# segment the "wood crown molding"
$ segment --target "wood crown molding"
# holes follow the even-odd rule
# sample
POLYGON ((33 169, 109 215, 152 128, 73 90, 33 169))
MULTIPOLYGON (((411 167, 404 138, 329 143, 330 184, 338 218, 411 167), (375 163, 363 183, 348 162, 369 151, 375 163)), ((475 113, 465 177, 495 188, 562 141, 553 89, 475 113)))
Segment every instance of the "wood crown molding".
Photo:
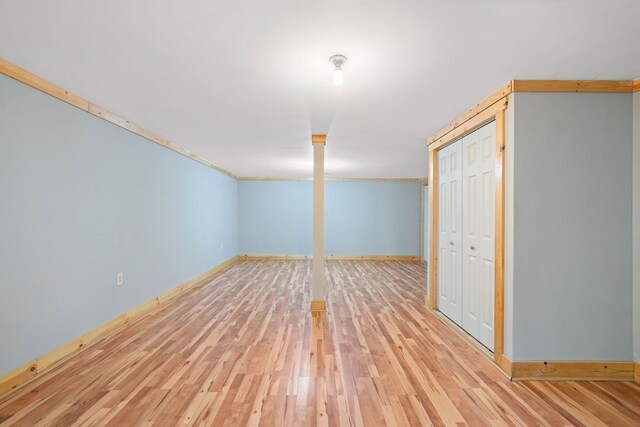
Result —
POLYGON ((0 396, 20 386, 80 350, 87 347, 119 329, 141 318, 153 310, 174 300, 181 295, 197 287, 204 285, 205 280, 227 268, 240 259, 236 256, 220 264, 193 278, 188 280, 169 290, 129 310, 121 315, 74 339, 62 345, 26 364, 0 377, 0 396))
POLYGON ((479 114, 485 110, 509 95, 512 91, 512 82, 509 82, 496 91, 491 94, 483 100, 472 107, 467 111, 442 128, 427 140, 427 145, 430 145, 443 137, 479 114))
POLYGON ((518 361, 511 362, 512 368, 512 380, 618 380, 629 381, 634 379, 634 362, 627 361, 518 361))
POLYGON ((320 143, 325 144, 326 144, 326 134, 312 134, 312 144, 320 143))
POLYGON ((512 80, 512 92, 547 92, 551 93, 558 92, 571 92, 602 93, 626 93, 632 91, 632 81, 628 80, 623 81, 611 80, 512 80))
POLYGON ((1 58, 0 59, 0 73, 60 100, 88 113, 105 120, 153 142, 207 166, 217 171, 234 178, 238 180, 238 176, 229 171, 217 166, 211 162, 196 154, 159 136, 152 132, 139 126, 60 87, 37 76, 32 73, 17 66, 1 58))
POLYGON ((468 123, 475 120, 475 127, 479 127, 477 123, 483 121, 477 117, 483 114, 488 117, 492 115, 486 112, 489 108, 494 108, 497 103, 507 99, 510 94, 518 92, 575 93, 628 93, 640 91, 640 78, 632 80, 512 80, 462 114, 429 137, 426 142, 427 145, 437 144, 437 148, 441 147, 471 131, 473 127, 468 123))

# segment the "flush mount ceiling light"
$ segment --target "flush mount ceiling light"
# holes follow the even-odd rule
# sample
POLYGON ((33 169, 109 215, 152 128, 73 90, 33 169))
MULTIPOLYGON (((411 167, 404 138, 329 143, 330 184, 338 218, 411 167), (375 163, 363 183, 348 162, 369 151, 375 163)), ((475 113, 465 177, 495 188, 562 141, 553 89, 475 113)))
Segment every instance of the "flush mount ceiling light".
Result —
POLYGON ((346 63, 347 59, 344 55, 338 55, 334 55, 329 58, 330 63, 334 66, 333 83, 336 86, 342 85, 344 80, 343 71, 342 66, 346 63))

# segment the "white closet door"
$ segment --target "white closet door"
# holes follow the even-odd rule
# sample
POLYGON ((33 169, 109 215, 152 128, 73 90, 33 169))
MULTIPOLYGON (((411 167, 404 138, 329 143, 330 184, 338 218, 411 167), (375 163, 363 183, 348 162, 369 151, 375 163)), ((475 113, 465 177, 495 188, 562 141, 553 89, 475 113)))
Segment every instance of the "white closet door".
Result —
POLYGON ((439 199, 438 204, 439 208, 438 215, 438 274, 438 308, 443 314, 448 315, 449 300, 450 290, 448 285, 449 270, 446 266, 450 265, 448 242, 448 217, 447 213, 449 206, 448 199, 449 201, 449 173, 448 162, 449 146, 439 151, 438 181, 439 185, 438 195, 439 199))
POLYGON ((462 237, 461 233, 462 225, 462 194, 461 190, 462 170, 462 144, 459 140, 439 152, 439 173, 440 178, 439 199, 439 247, 440 251, 439 264, 439 310, 460 325, 462 321, 462 270, 460 249, 462 237))
POLYGON ((463 138, 462 199, 463 212, 462 219, 463 241, 462 245, 463 289, 463 316, 462 327, 477 339, 479 335, 479 304, 480 300, 479 259, 480 247, 479 243, 481 234, 479 217, 480 209, 480 183, 481 177, 479 176, 480 146, 479 132, 475 132, 463 138))
POLYGON ((478 130, 479 150, 479 206, 479 240, 477 248, 479 252, 479 305, 478 309, 479 323, 479 331, 477 339, 490 350, 494 350, 494 307, 495 297, 494 293, 495 255, 495 135, 495 121, 478 130))

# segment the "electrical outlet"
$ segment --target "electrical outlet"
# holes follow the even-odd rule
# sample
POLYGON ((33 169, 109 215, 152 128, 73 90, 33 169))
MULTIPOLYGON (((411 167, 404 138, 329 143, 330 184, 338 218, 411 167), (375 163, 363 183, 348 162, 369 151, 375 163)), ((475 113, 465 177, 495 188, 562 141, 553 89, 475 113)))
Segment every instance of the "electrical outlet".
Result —
POLYGON ((224 250, 224 244, 225 243, 221 242, 220 247, 221 250, 224 250))
POLYGON ((116 280, 117 286, 119 286, 123 285, 124 281, 123 277, 123 273, 122 272, 118 272, 120 273, 117 273, 116 280))

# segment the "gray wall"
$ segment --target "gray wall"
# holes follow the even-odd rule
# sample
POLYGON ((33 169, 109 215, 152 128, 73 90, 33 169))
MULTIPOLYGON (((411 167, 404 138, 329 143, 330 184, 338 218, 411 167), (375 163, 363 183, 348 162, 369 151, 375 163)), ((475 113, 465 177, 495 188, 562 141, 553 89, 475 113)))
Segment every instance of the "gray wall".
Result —
POLYGON ((514 115, 516 102, 515 95, 510 95, 507 109, 505 113, 505 141, 504 164, 504 186, 505 194, 504 221, 505 225, 504 246, 504 353, 507 358, 514 361, 513 350, 513 304, 514 282, 514 164, 516 147, 515 142, 515 119, 514 115))
POLYGON ((115 317, 131 308, 232 257, 237 254, 237 181, 136 135, 68 105, 4 76, 0 75, 0 269, 0 376, 115 317), (116 287, 116 272, 124 272, 124 286, 116 287))
POLYGON ((514 163, 513 310, 513 360, 630 360, 632 356, 632 285, 631 234, 632 212, 632 94, 549 94, 519 93, 514 95, 515 139, 514 163))
MULTIPOLYGON (((329 255, 420 255, 420 216, 421 184, 416 182, 353 182, 332 181, 325 183, 325 253, 329 255)), ((239 225, 240 230, 239 249, 241 254, 312 255, 313 190, 311 181, 239 181, 239 225)))
POLYGON ((640 363, 640 92, 633 93, 633 204, 633 288, 633 300, 634 350, 634 360, 640 363))

